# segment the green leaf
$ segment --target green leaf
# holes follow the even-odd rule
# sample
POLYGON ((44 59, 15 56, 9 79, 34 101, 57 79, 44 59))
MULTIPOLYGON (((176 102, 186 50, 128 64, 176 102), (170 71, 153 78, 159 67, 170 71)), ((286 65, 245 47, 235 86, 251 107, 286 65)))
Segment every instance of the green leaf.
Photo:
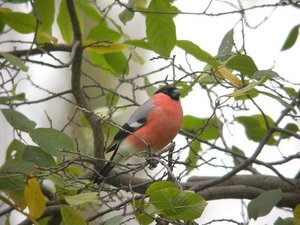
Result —
POLYGON ((181 92, 181 98, 183 98, 187 96, 193 89, 194 86, 198 83, 202 76, 202 74, 198 76, 188 85, 186 83, 182 82, 177 83, 176 85, 177 87, 181 87, 180 94, 181 92))
POLYGON ((37 128, 30 131, 29 134, 33 141, 40 146, 42 150, 51 155, 58 156, 62 155, 61 154, 59 150, 74 150, 74 144, 71 138, 64 133, 58 130, 51 128, 37 128))
POLYGON ((156 210, 154 206, 144 201, 144 199, 139 199, 134 201, 135 216, 140 225, 148 225, 154 221, 154 216, 156 212, 156 210))
MULTIPOLYGON (((267 127, 264 119, 262 115, 258 114, 259 115, 245 116, 241 116, 236 118, 237 121, 243 125, 246 131, 246 134, 249 139, 255 142, 260 142, 266 133, 267 131, 267 127)), ((276 144, 276 140, 271 136, 267 143, 268 145, 272 145, 276 144)), ((266 115, 266 116, 269 126, 271 126, 275 123, 274 122, 270 117, 266 115)))
POLYGON ((129 74, 128 61, 125 55, 121 52, 116 52, 114 53, 105 54, 104 57, 106 61, 112 70, 116 73, 120 75, 126 74, 125 75, 129 74))
POLYGON ((118 225, 122 224, 122 221, 124 217, 122 216, 115 216, 111 218, 110 219, 105 221, 104 224, 105 225, 118 225))
MULTIPOLYGON (((214 117, 210 119, 209 118, 201 118, 189 115, 183 116, 182 129, 191 133, 199 135, 197 134, 200 132, 202 133, 198 137, 203 140, 214 140, 218 138, 219 137, 218 122, 216 118, 214 117), (209 120, 208 124, 207 121, 208 119, 209 119, 209 120)), ((221 123, 220 120, 219 123, 221 123)))
MULTIPOLYGON (((233 97, 238 98, 236 97, 244 96, 249 94, 253 91, 257 89, 254 88, 260 83, 258 82, 252 82, 250 83, 246 86, 231 93, 224 96, 231 97, 233 97)), ((257 90, 255 94, 258 94, 257 90)), ((243 98, 242 100, 244 100, 243 98)))
POLYGON ((29 119, 23 114, 13 109, 4 109, 2 110, 1 110, 4 116, 9 124, 16 129, 27 132, 35 128, 36 124, 34 121, 32 121, 29 119))
POLYGON ((296 223, 294 223, 293 218, 290 217, 283 219, 281 217, 277 217, 279 218, 275 221, 274 225, 300 225, 296 223))
POLYGON ((232 29, 228 31, 223 38, 218 50, 218 56, 222 56, 230 54, 232 50, 233 46, 233 40, 234 30, 232 29))
POLYGON ((181 191, 175 187, 173 183, 166 181, 160 181, 162 182, 157 182, 153 184, 147 189, 146 194, 150 195, 149 203, 153 205, 156 209, 157 213, 173 219, 192 220, 199 217, 203 211, 206 204, 203 198, 197 194, 193 192, 187 191, 181 191))
POLYGON ((24 150, 23 155, 23 159, 24 161, 28 161, 34 163, 39 166, 44 167, 52 167, 56 166, 56 163, 52 156, 43 151, 42 149, 36 146, 28 145, 27 145, 24 150))
POLYGON ((158 190, 157 190, 150 195, 149 203, 153 205, 160 214, 167 215, 171 215, 176 213, 174 204, 172 203, 172 199, 181 192, 180 191, 180 190, 174 187, 169 187, 171 188, 166 188, 158 190))
POLYGON ((297 95, 297 91, 292 87, 288 87, 284 86, 286 87, 282 87, 285 92, 291 97, 296 97, 297 95))
MULTIPOLYGON (((47 176, 47 179, 51 180, 55 185, 58 194, 59 192, 61 196, 62 195, 77 195, 79 190, 83 190, 87 186, 83 183, 75 183, 70 179, 65 179, 60 175, 52 174, 54 175, 47 176)), ((82 179, 81 181, 83 181, 82 179)))
POLYGON ((160 189, 159 188, 152 192, 151 191, 149 202, 151 204, 155 207, 157 211, 156 213, 172 219, 187 220, 192 220, 198 218, 202 213, 206 205, 205 200, 201 196, 190 191, 182 191, 174 187, 164 187, 160 189))
POLYGON ((16 139, 14 139, 10 144, 7 149, 6 154, 6 161, 8 161, 14 159, 22 160, 23 156, 23 152, 25 148, 26 145, 24 144, 20 141, 16 139))
MULTIPOLYGON (((248 91, 243 94, 236 96, 234 96, 234 99, 237 101, 245 101, 250 99, 250 98, 252 99, 258 96, 259 95, 259 91, 255 88, 252 89, 248 91)), ((234 91, 233 95, 237 94, 234 91)))
POLYGON ((0 56, 1 55, 9 62, 16 67, 21 69, 22 71, 27 72, 28 70, 28 66, 26 66, 22 60, 15 56, 11 54, 3 52, 0 52, 0 56))
POLYGON ((0 12, 0 21, 1 21, 9 26, 16 31, 20 33, 32 33, 35 31, 36 27, 36 19, 33 15, 29 14, 22 13, 16 12, 8 12, 4 13, 2 12, 4 11, 0 12))
POLYGON ((145 8, 146 3, 147 5, 147 0, 129 0, 127 4, 127 6, 119 15, 119 19, 122 21, 125 26, 126 24, 126 23, 132 20, 134 16, 134 14, 133 10, 127 9, 129 8, 133 9, 134 8, 145 8))
POLYGON ((210 84, 214 84, 218 82, 216 78, 212 73, 214 70, 215 69, 211 66, 212 65, 206 64, 203 69, 203 73, 201 73, 199 78, 198 81, 201 84, 205 85, 210 84))
POLYGON ((89 0, 75 0, 76 7, 77 5, 87 16, 96 22, 101 22, 103 19, 102 15, 100 13, 92 4, 89 0))
POLYGON ((176 45, 182 49, 187 53, 193 56, 200 61, 205 62, 210 65, 214 68, 216 68, 219 66, 221 66, 221 63, 214 59, 214 57, 207 52, 203 50, 198 46, 192 42, 187 40, 177 40, 176 45))
POLYGON ((0 104, 8 104, 15 101, 24 101, 26 100, 25 93, 21 93, 19 94, 18 94, 10 96, 1 96, 0 99, 0 104))
POLYGON ((86 39, 98 41, 103 41, 116 42, 123 36, 118 32, 116 31, 111 29, 104 23, 100 23, 91 29, 86 39))
POLYGON ((279 189, 272 189, 274 190, 269 190, 264 192, 254 199, 249 203, 247 209, 248 213, 248 217, 251 219, 252 218, 255 220, 259 217, 267 215, 277 203, 281 200, 282 196, 282 191, 279 189))
MULTIPOLYGON (((236 154, 241 156, 245 156, 245 153, 239 148, 233 145, 231 149, 232 152, 236 154)), ((239 165, 243 159, 234 155, 231 157, 233 157, 233 161, 235 166, 239 165)))
MULTIPOLYGON (((124 25, 126 25, 126 23, 132 20, 134 16, 134 12, 131 11, 126 8, 119 14, 119 19, 121 20, 124 25)), ((136 0, 129 0, 127 6, 129 8, 133 8, 135 4, 136 0)))
POLYGON ((192 84, 188 84, 185 82, 178 82, 177 84, 176 82, 176 87, 178 87, 180 91, 181 95, 180 94, 180 98, 184 98, 185 97, 193 90, 193 86, 192 84))
POLYGON ((60 30, 61 34, 63 38, 66 43, 71 44, 73 40, 73 33, 72 26, 69 14, 67 9, 66 0, 61 0, 60 4, 59 11, 57 18, 57 23, 60 30))
POLYGON ((172 197, 172 202, 174 206, 175 210, 175 214, 167 212, 166 211, 167 216, 173 218, 171 219, 176 219, 188 221, 196 219, 200 217, 204 210, 207 204, 203 198, 199 195, 193 192, 189 191, 181 191, 180 193, 173 198, 172 197))
POLYGON ((228 60, 225 65, 226 67, 237 71, 246 76, 251 77, 258 69, 255 63, 251 57, 247 55, 235 55, 228 60))
MULTIPOLYGON (((250 98, 253 98, 259 95, 259 93, 263 93, 264 92, 260 92, 255 89, 256 86, 262 84, 268 80, 272 75, 270 73, 269 75, 267 70, 267 72, 260 71, 262 72, 261 74, 257 73, 256 78, 256 79, 260 78, 259 81, 254 81, 250 83, 244 87, 236 90, 232 93, 226 95, 224 96, 233 97, 237 100, 246 100, 250 98)), ((254 75, 256 73, 255 71, 254 75)), ((248 82, 247 80, 246 82, 248 82)))
MULTIPOLYGON (((295 133, 299 131, 299 128, 297 124, 293 123, 289 123, 283 128, 287 130, 295 133)), ((286 139, 291 137, 291 136, 285 133, 281 133, 281 134, 280 138, 282 139, 286 139)))
POLYGON ((88 193, 84 193, 71 196, 64 196, 65 199, 68 204, 73 205, 75 206, 80 205, 87 203, 93 202, 95 203, 99 203, 98 194, 98 192, 86 192, 88 193))
POLYGON ((0 190, 11 192, 19 196, 23 196, 24 186, 25 188, 25 183, 28 173, 33 169, 34 165, 33 163, 17 159, 13 159, 13 160, 6 161, 5 163, 0 170, 0 190))
POLYGON ((97 54, 93 52, 89 52, 93 63, 100 66, 100 67, 104 73, 110 73, 117 76, 125 74, 126 76, 129 72, 129 69, 127 63, 128 61, 126 57, 123 52, 118 52, 103 54, 97 54))
POLYGON ((135 62, 136 62, 140 64, 141 65, 143 65, 145 63, 145 59, 142 57, 143 56, 139 54, 134 47, 126 45, 127 48, 131 55, 131 57, 134 63, 135 62))
POLYGON ((91 56, 91 61, 96 65, 98 65, 102 72, 106 74, 109 73, 107 74, 112 74, 117 75, 113 70, 106 60, 104 56, 104 54, 100 54, 93 52, 89 52, 90 58, 91 56))
POLYGON ((198 154, 202 149, 199 141, 195 140, 193 140, 189 145, 190 149, 188 155, 188 156, 185 160, 186 169, 187 173, 189 173, 196 167, 198 160, 198 154))
POLYGON ((149 44, 153 51, 164 57, 168 57, 175 46, 176 42, 176 29, 175 24, 173 20, 174 15, 169 14, 157 13, 154 12, 172 12, 177 13, 179 12, 177 8, 171 5, 171 1, 151 0, 148 10, 154 13, 146 13, 146 33, 149 44))
POLYGON ((147 189, 145 193, 146 195, 150 195, 158 190, 160 190, 170 188, 176 188, 176 186, 173 182, 167 181, 158 181, 153 183, 147 188, 147 189))
POLYGON ((251 78, 257 80, 268 79, 272 78, 271 79, 279 78, 278 72, 277 74, 275 71, 269 70, 259 70, 255 72, 254 72, 251 78))
POLYGON ((40 24, 39 24, 37 36, 37 40, 36 40, 38 44, 49 43, 51 43, 51 39, 47 38, 45 35, 41 35, 39 34, 46 33, 50 36, 52 35, 52 25, 54 21, 55 7, 55 1, 53 0, 46 0, 48 1, 40 0, 35 0, 34 2, 37 15, 39 19, 40 24))
POLYGON ((84 170, 81 166, 71 165, 66 169, 67 172, 76 176, 79 177, 84 175, 84 170))
POLYGON ((73 208, 69 206, 65 205, 62 205, 61 208, 62 222, 63 220, 64 225, 87 225, 87 224, 81 214, 73 208))
POLYGON ((106 99, 105 105, 109 108, 115 107, 118 102, 119 98, 119 95, 116 94, 112 92, 107 92, 105 96, 105 101, 106 99))
POLYGON ((147 42, 143 40, 128 40, 123 43, 125 44, 132 45, 136 47, 142 48, 148 50, 152 50, 152 49, 148 42, 147 42))
POLYGON ((299 25, 294 26, 289 33, 287 38, 281 49, 281 51, 286 50, 292 47, 296 42, 298 37, 299 31, 299 29, 300 25, 298 24, 299 25))

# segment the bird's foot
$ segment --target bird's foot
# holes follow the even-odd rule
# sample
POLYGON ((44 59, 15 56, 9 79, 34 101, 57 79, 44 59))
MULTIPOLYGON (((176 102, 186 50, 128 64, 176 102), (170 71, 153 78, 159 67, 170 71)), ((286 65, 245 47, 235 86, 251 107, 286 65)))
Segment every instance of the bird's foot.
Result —
POLYGON ((146 159, 146 161, 147 161, 149 165, 149 169, 151 169, 151 170, 157 167, 158 161, 154 158, 157 156, 153 155, 152 156, 146 159))

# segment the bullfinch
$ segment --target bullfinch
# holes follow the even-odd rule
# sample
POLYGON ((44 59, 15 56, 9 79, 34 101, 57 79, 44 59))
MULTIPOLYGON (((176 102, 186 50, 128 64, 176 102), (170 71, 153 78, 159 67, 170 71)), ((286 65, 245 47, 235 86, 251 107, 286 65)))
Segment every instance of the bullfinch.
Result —
POLYGON ((180 101, 180 90, 174 86, 164 86, 157 91, 143 104, 132 114, 127 123, 125 123, 115 136, 110 146, 108 147, 106 152, 113 152, 110 161, 104 167, 100 173, 103 176, 107 176, 116 163, 122 163, 121 161, 134 155, 140 155, 140 153, 157 153, 170 143, 175 137, 180 130, 183 116, 183 112, 180 101))

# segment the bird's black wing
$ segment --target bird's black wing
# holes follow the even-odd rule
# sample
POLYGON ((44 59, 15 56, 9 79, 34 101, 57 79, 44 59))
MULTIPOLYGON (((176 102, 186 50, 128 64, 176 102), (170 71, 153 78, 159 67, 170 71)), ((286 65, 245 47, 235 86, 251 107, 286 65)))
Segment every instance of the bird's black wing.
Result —
POLYGON ((141 127, 146 123, 147 119, 148 118, 141 118, 133 124, 129 125, 131 124, 126 123, 124 124, 114 137, 112 144, 108 147, 106 151, 107 153, 118 149, 119 145, 123 139, 124 140, 130 133, 132 133, 141 127))

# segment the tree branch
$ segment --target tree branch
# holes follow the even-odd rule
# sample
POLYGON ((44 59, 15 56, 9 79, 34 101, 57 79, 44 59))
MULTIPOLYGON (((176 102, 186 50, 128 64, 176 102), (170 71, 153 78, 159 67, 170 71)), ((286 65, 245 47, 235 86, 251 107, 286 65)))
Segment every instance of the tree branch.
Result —
POLYGON ((279 132, 293 137, 300 140, 300 135, 290 130, 278 127, 274 127, 274 130, 279 132))
MULTIPOLYGON (((263 193, 265 190, 254 187, 252 187, 241 185, 237 185, 233 186, 211 187, 197 193, 201 195, 205 200, 209 200, 230 199, 248 199, 250 200, 255 198, 259 195, 263 193)), ((277 203, 277 207, 284 207, 293 208, 299 203, 300 199, 300 195, 296 193, 283 193, 282 198, 278 204, 277 203)))
POLYGON ((205 184, 197 184, 191 187, 190 190, 197 192, 221 183, 225 181, 235 175, 240 171, 246 168, 254 162, 257 157, 261 152, 269 139, 275 131, 275 129, 282 120, 295 106, 299 104, 300 89, 298 93, 298 94, 286 109, 282 111, 281 115, 279 117, 272 126, 267 131, 257 147, 252 156, 245 160, 234 168, 229 172, 228 173, 221 177, 220 177, 215 178, 217 179, 211 180, 205 184))
MULTIPOLYGON (((64 44, 47 44, 42 47, 38 47, 36 48, 30 49, 30 53, 28 49, 24 50, 17 50, 6 52, 13 55, 17 57, 28 56, 47 54, 49 52, 58 52, 56 51, 65 52, 71 52, 72 50, 72 45, 64 44)), ((3 58, 2 54, 1 56, 0 54, 0 58, 3 58)))
MULTIPOLYGON (((294 208, 300 201, 300 179, 289 179, 289 183, 286 182, 275 176, 261 175, 235 175, 225 181, 214 186, 197 192, 207 200, 218 200, 231 198, 232 199, 253 199, 265 191, 273 189, 281 189, 283 193, 283 196, 281 200, 277 205, 279 207, 285 207, 294 208), (288 184, 290 183, 295 185, 288 184)), ((122 189, 126 191, 133 191, 140 194, 145 194, 146 190, 153 181, 154 180, 137 177, 127 174, 123 174, 118 176, 114 176, 106 180, 106 182, 114 186, 122 189)), ((195 186, 206 186, 206 184, 219 178, 220 177, 203 177, 193 176, 186 182, 181 183, 183 189, 187 190, 195 186)))
MULTIPOLYGON (((74 45, 75 51, 73 51, 74 55, 72 65, 72 77, 71 81, 73 94, 77 103, 79 107, 87 109, 83 113, 87 119, 90 125, 93 132, 94 144, 94 157, 97 159, 104 158, 104 144, 103 140, 102 129, 100 125, 98 117, 92 113, 88 113, 88 111, 91 111, 91 108, 87 101, 84 93, 81 87, 81 72, 82 54, 83 50, 82 45, 82 39, 81 32, 73 0, 67 0, 67 6, 72 24, 74 40, 74 45)), ((96 170, 100 170, 102 167, 103 161, 99 160, 95 160, 95 164, 96 170)))
MULTIPOLYGON (((294 208, 300 201, 300 179, 289 179, 291 183, 295 183, 295 186, 290 185, 283 181, 279 178, 274 176, 258 175, 237 175, 216 186, 208 188, 205 190, 197 192, 199 194, 204 197, 205 200, 238 199, 253 199, 265 191, 278 188, 282 190, 283 194, 282 198, 276 207, 283 207, 294 208)), ((153 180, 144 178, 134 177, 128 174, 121 175, 106 179, 107 183, 127 191, 133 191, 140 194, 145 194, 146 190, 153 180)), ((218 177, 205 177, 195 176, 190 178, 187 182, 181 184, 184 189, 189 189, 196 184, 204 185, 206 183, 216 179, 218 177)), ((55 213, 59 213, 60 209, 60 205, 55 205, 51 206, 48 206, 40 219, 53 215, 55 213)), ((112 210, 105 210, 88 219, 88 221, 91 221, 111 211, 112 210)), ((31 220, 27 219, 17 225, 27 225, 31 224, 31 220)), ((127 204, 130 200, 129 200, 119 204, 122 205, 127 204)))

